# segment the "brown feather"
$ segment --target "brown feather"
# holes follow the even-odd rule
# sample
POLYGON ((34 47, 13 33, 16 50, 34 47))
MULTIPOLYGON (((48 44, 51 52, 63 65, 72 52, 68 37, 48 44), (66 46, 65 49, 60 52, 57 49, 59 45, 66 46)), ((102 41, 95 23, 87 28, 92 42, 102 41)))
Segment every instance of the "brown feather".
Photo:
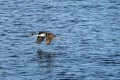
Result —
POLYGON ((39 44, 40 43, 43 41, 44 37, 38 36, 36 42, 37 43, 39 44))
POLYGON ((49 45, 53 39, 53 38, 57 37, 53 34, 48 32, 46 34, 46 45, 49 45))

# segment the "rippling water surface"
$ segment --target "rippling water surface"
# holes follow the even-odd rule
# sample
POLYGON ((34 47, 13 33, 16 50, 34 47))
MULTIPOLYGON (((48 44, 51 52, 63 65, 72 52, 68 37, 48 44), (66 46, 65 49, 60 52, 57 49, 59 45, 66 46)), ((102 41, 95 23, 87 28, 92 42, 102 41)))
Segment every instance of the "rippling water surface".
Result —
POLYGON ((120 0, 0 0, 0 80, 120 80, 120 0), (35 43, 36 37, 27 37, 28 34, 38 32, 41 31, 50 31, 63 39, 59 41, 53 40, 50 46, 46 46, 44 41, 42 44, 38 45, 35 43))

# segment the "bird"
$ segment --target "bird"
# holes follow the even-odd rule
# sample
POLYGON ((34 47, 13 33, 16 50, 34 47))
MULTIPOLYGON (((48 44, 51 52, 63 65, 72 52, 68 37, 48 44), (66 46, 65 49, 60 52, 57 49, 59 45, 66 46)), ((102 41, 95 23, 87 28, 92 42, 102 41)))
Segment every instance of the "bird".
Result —
POLYGON ((56 38, 56 35, 50 32, 46 31, 42 31, 37 34, 33 34, 33 33, 29 35, 32 36, 37 36, 37 38, 36 43, 39 44, 45 39, 46 39, 46 45, 50 45, 51 41, 55 38, 56 38))

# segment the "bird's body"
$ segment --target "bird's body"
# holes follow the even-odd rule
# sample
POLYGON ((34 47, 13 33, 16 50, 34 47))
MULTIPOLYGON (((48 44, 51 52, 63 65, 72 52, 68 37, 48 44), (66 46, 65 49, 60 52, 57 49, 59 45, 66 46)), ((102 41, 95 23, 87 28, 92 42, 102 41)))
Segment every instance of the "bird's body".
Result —
POLYGON ((37 36, 37 38, 36 43, 40 44, 45 38, 46 40, 46 45, 49 45, 51 42, 56 36, 55 34, 48 32, 40 32, 36 35, 34 34, 30 34, 33 36, 37 36))

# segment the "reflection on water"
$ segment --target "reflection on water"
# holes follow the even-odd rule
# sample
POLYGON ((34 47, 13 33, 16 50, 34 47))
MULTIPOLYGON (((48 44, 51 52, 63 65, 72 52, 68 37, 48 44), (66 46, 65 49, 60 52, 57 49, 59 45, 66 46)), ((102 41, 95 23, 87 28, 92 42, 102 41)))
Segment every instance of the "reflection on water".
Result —
POLYGON ((42 67, 47 67, 45 68, 49 67, 52 67, 53 65, 55 56, 56 56, 54 52, 48 52, 41 50, 43 49, 38 49, 37 52, 38 56, 38 60, 40 64, 39 66, 42 67), (43 64, 45 65, 40 65, 43 64))
MULTIPOLYGON (((41 70, 44 72, 43 75, 47 75, 46 74, 49 75, 50 78, 50 76, 53 77, 52 73, 53 75, 54 71, 53 73, 54 69, 54 65, 55 59, 56 56, 54 52, 49 52, 41 50, 43 49, 39 49, 37 50, 38 62, 38 67, 44 70, 41 70)), ((48 76, 45 77, 47 78, 48 76)), ((45 78, 44 77, 44 79, 45 79, 45 78)))
POLYGON ((51 59, 55 57, 55 52, 48 52, 41 50, 43 49, 39 49, 37 50, 38 56, 38 57, 40 60, 45 59, 50 59, 48 61, 52 60, 51 59))
POLYGON ((37 52, 39 61, 42 62, 46 62, 50 63, 54 61, 55 56, 56 56, 54 52, 48 52, 41 50, 43 49, 38 49, 37 52))
POLYGON ((120 12, 120 8, 119 6, 120 0, 63 0, 2 0, 0 3, 0 61, 0 80, 98 80, 120 80, 120 19, 118 18, 120 12), (58 36, 64 37, 60 42, 56 41, 52 41, 50 46, 45 46, 45 40, 40 45, 36 45, 35 40, 36 42, 36 37, 28 37, 28 34, 35 33, 41 31, 48 31, 52 32, 58 36))

